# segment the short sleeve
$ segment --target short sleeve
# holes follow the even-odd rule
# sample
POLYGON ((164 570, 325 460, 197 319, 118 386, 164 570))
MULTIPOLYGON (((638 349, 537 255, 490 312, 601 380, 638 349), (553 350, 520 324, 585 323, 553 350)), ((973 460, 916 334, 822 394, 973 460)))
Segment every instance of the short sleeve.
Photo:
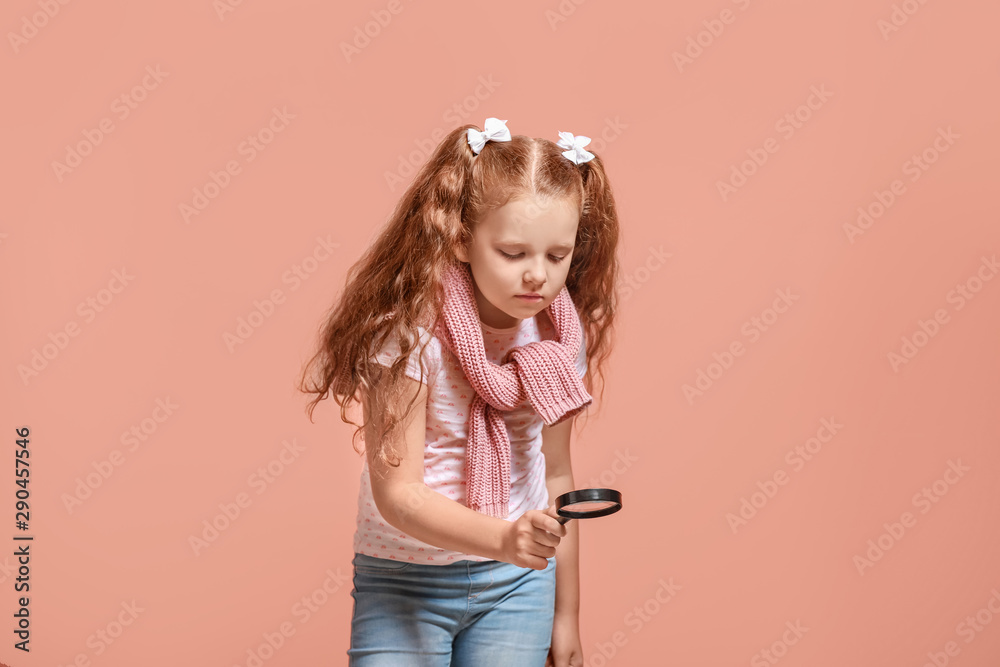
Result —
MULTIPOLYGON (((415 348, 411 352, 407 361, 405 372, 408 377, 421 381, 420 356, 421 348, 427 343, 423 351, 424 372, 422 380, 424 384, 430 385, 437 374, 440 367, 441 354, 440 341, 423 327, 418 327, 420 337, 415 348)), ((372 355, 372 359, 384 366, 391 366, 400 355, 400 347, 395 334, 390 334, 380 350, 372 355)))

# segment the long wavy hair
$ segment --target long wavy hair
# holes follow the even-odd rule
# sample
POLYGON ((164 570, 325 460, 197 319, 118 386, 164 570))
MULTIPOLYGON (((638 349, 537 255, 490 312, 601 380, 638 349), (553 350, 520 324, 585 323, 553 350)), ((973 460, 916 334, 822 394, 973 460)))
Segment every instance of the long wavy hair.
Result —
MULTIPOLYGON (((319 348, 305 366, 297 389, 316 396, 306 406, 311 421, 316 403, 331 395, 340 407, 341 420, 357 427, 351 440, 356 453, 359 434, 377 462, 394 467, 400 465, 394 444, 402 441, 403 420, 416 400, 402 406, 406 360, 420 342, 418 326, 434 331, 443 297, 442 276, 447 265, 457 262, 454 249, 471 241, 475 226, 485 213, 516 199, 533 196, 541 200, 569 200, 576 203, 581 216, 566 285, 586 333, 588 368, 583 384, 593 396, 594 373, 600 378, 601 398, 604 390, 603 366, 610 353, 617 299, 619 223, 613 193, 600 156, 576 166, 553 141, 516 135, 506 142, 488 141, 477 156, 467 142, 467 130, 476 126, 467 124, 448 133, 399 200, 389 220, 361 258, 349 268, 342 293, 327 314, 319 332, 319 348), (395 336, 401 354, 389 368, 371 359, 390 336, 395 336), (352 400, 363 405, 366 422, 352 422, 347 413, 352 400)), ((427 372, 421 361, 421 376, 427 372)))

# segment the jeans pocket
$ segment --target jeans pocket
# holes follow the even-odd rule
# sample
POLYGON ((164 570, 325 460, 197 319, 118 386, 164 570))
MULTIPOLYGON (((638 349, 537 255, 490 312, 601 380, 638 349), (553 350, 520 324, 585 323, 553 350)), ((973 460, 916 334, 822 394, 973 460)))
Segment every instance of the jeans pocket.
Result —
POLYGON ((368 556, 364 554, 356 554, 353 563, 356 572, 364 575, 375 576, 399 573, 409 568, 412 563, 391 559, 387 559, 368 556))

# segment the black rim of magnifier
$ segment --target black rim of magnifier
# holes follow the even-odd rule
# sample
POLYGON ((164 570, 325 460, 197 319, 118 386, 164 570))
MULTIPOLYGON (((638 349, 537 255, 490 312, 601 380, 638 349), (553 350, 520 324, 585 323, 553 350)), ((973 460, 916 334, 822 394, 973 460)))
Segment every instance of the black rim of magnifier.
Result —
POLYGON ((622 505, 621 493, 613 489, 601 488, 596 489, 586 489, 568 492, 557 499, 557 512, 561 517, 574 519, 602 517, 620 511, 622 505), (602 501, 615 503, 603 509, 583 512, 578 512, 561 509, 565 506, 588 501, 602 501))

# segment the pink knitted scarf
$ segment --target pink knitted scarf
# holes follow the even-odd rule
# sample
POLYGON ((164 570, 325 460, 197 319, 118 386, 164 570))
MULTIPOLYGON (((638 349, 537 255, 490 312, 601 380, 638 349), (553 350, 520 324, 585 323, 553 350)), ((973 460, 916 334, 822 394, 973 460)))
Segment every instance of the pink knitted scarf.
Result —
POLYGON ((466 377, 476 392, 469 407, 466 473, 467 504, 471 509, 504 519, 509 515, 511 447, 506 427, 501 411, 509 411, 519 406, 527 399, 546 424, 551 426, 577 414, 593 401, 576 370, 575 360, 584 341, 580 322, 567 288, 563 287, 547 309, 559 339, 533 342, 512 349, 508 354, 512 361, 498 365, 487 359, 471 274, 467 264, 452 264, 444 272, 443 285, 445 298, 442 308, 442 319, 435 333, 445 347, 457 357, 466 377))

